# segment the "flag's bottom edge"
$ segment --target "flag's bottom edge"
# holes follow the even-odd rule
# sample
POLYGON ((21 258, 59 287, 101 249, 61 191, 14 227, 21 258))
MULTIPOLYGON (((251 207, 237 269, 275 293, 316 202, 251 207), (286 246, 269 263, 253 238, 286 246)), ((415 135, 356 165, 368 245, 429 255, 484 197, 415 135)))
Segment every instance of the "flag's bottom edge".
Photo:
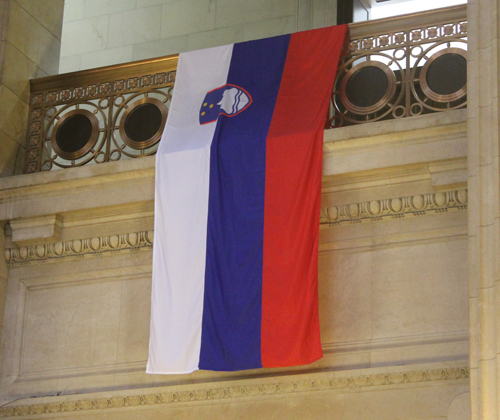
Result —
MULTIPOLYGON (((295 361, 291 362, 291 361, 281 364, 272 362, 253 367, 240 368, 236 369, 215 369, 201 368, 201 370, 206 370, 224 372, 231 372, 245 370, 257 369, 264 368, 264 369, 289 367, 302 366, 310 364, 320 360, 324 355, 321 353, 305 360, 295 361)), ((192 373, 200 369, 200 367, 197 367, 189 370, 179 371, 163 371, 146 368, 146 374, 187 374, 192 373)))
POLYGON ((303 366, 314 363, 315 362, 323 358, 323 354, 322 352, 319 354, 314 355, 309 358, 301 360, 298 360, 288 361, 284 363, 270 362, 263 361, 262 366, 264 368, 279 368, 290 367, 303 366))
POLYGON ((192 373, 198 370, 199 370, 199 368, 195 368, 191 370, 181 371, 165 371, 151 370, 147 369, 146 372, 148 374, 187 374, 192 373))

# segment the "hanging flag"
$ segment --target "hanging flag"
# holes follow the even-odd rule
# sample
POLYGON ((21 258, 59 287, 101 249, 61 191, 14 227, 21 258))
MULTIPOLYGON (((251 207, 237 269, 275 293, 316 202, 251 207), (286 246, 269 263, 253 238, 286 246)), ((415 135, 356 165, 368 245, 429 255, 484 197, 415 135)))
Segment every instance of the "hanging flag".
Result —
POLYGON ((166 127, 156 157, 155 232, 153 256, 153 282, 148 373, 188 373, 198 369, 228 371, 268 367, 290 366, 310 363, 322 357, 319 328, 317 278, 319 223, 323 130, 337 66, 347 27, 339 26, 180 54, 175 87, 166 127))

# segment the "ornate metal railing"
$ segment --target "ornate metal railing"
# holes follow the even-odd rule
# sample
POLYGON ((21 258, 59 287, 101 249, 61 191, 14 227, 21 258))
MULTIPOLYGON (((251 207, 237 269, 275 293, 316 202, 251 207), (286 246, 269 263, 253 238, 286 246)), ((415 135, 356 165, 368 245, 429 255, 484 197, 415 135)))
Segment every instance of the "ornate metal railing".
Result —
POLYGON ((178 56, 162 58, 36 79, 31 81, 31 97, 27 144, 26 173, 79 166, 91 163, 100 163, 144 156, 154 154, 166 121, 174 83, 178 56))
POLYGON ((388 119, 395 119, 428 113, 444 111, 465 107, 467 99, 466 79, 467 57, 467 32, 466 5, 405 16, 350 25, 350 38, 347 51, 343 55, 336 80, 327 128, 364 123, 388 119))
MULTIPOLYGON (((27 141, 26 172, 30 173, 145 156, 155 154, 166 120, 174 83, 178 56, 162 58, 106 67, 32 80, 27 141)), ((466 71, 467 27, 465 5, 435 11, 350 25, 350 39, 338 71, 326 128, 349 125, 449 110, 466 106, 466 71)))

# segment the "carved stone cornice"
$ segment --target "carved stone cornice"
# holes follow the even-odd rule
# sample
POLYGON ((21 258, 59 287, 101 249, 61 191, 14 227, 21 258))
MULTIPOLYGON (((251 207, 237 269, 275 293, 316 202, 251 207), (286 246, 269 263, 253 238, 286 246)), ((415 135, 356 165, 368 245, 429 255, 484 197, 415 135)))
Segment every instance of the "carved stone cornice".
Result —
POLYGON ((74 412, 101 409, 111 409, 132 407, 165 405, 183 403, 191 403, 203 401, 224 401, 248 398, 283 396, 306 392, 329 391, 338 391, 342 392, 357 391, 366 388, 381 386, 416 384, 435 381, 464 380, 469 378, 469 367, 456 367, 449 368, 406 371, 346 377, 339 375, 322 375, 312 376, 307 379, 284 379, 278 382, 271 382, 247 385, 241 383, 230 386, 205 388, 201 387, 194 387, 190 390, 183 386, 181 390, 176 390, 171 387, 168 391, 163 388, 157 393, 102 398, 66 400, 27 405, 5 406, 0 408, 0 417, 5 418, 11 417, 74 412))
POLYGON ((401 218, 409 216, 416 216, 462 210, 467 209, 468 202, 467 189, 459 189, 457 190, 442 192, 436 192, 420 195, 387 199, 351 204, 347 204, 334 207, 329 207, 322 209, 320 224, 334 226, 345 224, 359 223, 401 218))
MULTIPOLYGON (((323 209, 320 221, 322 225, 336 226, 346 224, 376 221, 462 210, 467 209, 467 189, 459 189, 452 191, 431 193, 406 197, 385 199, 353 204, 342 205, 323 209)), ((89 255, 96 255, 148 249, 152 249, 153 243, 153 231, 143 231, 131 233, 105 236, 45 244, 37 244, 5 249, 5 258, 9 266, 23 265, 36 262, 46 262, 72 258, 79 258, 89 255)))
POLYGON ((5 249, 5 258, 9 266, 20 265, 36 262, 42 262, 53 261, 72 258, 80 258, 86 255, 98 255, 102 254, 135 251, 145 249, 152 249, 153 243, 153 231, 143 231, 139 232, 130 233, 66 241, 47 244, 39 244, 5 249))

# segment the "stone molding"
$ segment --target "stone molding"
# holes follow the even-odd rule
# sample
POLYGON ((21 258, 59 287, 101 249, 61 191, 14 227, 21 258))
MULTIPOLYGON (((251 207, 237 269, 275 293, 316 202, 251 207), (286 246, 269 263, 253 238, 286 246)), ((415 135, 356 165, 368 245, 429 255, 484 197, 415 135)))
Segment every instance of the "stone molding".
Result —
MULTIPOLYGON (((437 192, 420 195, 396 198, 392 198, 360 203, 342 205, 323 209, 319 224, 333 226, 401 218, 409 216, 416 216, 462 210, 467 209, 468 202, 467 195, 467 189, 459 189, 451 191, 437 192)), ((110 253, 126 252, 152 249, 153 243, 153 230, 74 240, 45 244, 43 243, 5 249, 5 256, 8 266, 13 266, 53 261, 59 261, 71 258, 81 258, 88 255, 100 255, 110 253)))
POLYGON ((322 391, 358 391, 364 388, 379 386, 418 384, 428 382, 469 379, 469 368, 464 366, 451 368, 403 371, 392 373, 384 373, 346 377, 322 375, 302 380, 284 380, 277 382, 249 385, 242 384, 216 388, 195 388, 191 390, 169 391, 147 394, 134 394, 127 396, 59 401, 28 405, 4 406, 0 408, 0 418, 23 416, 75 412, 95 410, 147 406, 214 401, 289 395, 300 393, 322 391))
POLYGON ((334 226, 345 224, 359 223, 401 218, 409 216, 416 216, 462 210, 467 209, 468 203, 467 189, 458 189, 453 191, 437 192, 411 196, 387 199, 323 208, 319 224, 334 226))
POLYGON ((126 252, 135 251, 146 249, 152 249, 153 243, 153 231, 142 231, 138 232, 82 239, 79 239, 47 244, 39 244, 5 249, 5 256, 8 266, 22 265, 34 262, 39 262, 58 261, 70 258, 81 258, 87 255, 100 255, 110 253, 126 252))

